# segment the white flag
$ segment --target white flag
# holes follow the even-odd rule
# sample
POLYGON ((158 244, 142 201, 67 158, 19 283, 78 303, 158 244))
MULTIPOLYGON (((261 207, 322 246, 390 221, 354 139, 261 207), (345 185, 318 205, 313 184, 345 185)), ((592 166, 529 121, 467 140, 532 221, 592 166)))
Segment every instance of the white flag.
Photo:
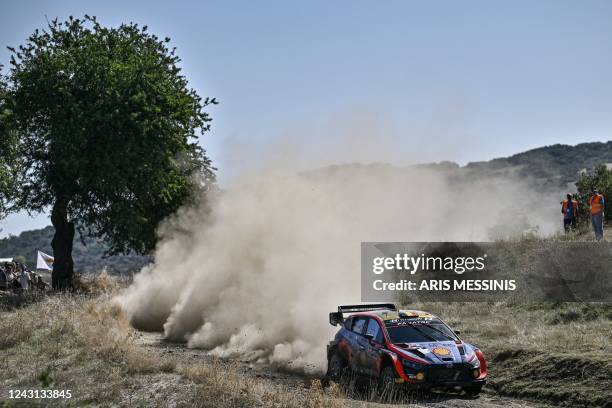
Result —
POLYGON ((40 251, 38 251, 37 260, 37 264, 36 269, 39 270, 53 270, 53 266, 54 258, 51 256, 40 251))

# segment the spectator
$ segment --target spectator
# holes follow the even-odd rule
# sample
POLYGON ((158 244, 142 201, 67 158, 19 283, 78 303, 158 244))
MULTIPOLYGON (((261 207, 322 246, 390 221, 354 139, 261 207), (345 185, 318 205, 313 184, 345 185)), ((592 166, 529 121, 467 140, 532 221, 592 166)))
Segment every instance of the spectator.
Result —
POLYGON ((577 202, 573 199, 572 195, 568 193, 566 199, 562 203, 562 211, 564 218, 564 229, 566 233, 575 230, 576 226, 577 212, 577 202))
POLYGON ((26 291, 29 290, 29 284, 30 278, 29 280, 29 275, 25 268, 22 265, 21 269, 21 273, 19 275, 19 281, 22 289, 26 291))
POLYGON ((599 194, 597 188, 593 188, 590 195, 588 202, 590 209, 591 222, 597 241, 601 241, 603 238, 603 229, 604 207, 605 202, 603 196, 599 194))

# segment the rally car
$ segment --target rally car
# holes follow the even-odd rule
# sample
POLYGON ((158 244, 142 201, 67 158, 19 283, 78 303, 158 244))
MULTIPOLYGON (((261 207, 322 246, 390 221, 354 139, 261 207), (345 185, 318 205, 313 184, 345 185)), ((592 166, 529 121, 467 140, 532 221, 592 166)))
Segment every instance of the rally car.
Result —
POLYGON ((383 304, 357 305, 338 306, 338 312, 330 312, 329 319, 332 326, 341 325, 341 328, 327 347, 328 369, 327 374, 328 378, 338 381, 349 372, 363 376, 374 377, 382 390, 401 386, 416 389, 439 387, 462 389, 469 395, 478 395, 485 384, 487 376, 487 365, 482 352, 476 346, 463 342, 458 336, 460 332, 454 331, 439 318, 429 313, 417 310, 398 310, 394 304, 383 304))

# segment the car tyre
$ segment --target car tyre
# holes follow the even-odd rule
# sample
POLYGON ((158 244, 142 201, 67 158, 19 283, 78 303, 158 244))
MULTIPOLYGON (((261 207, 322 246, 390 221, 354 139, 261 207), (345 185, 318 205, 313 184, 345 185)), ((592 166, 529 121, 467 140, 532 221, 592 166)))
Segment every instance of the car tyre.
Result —
POLYGON ((334 352, 330 358, 328 362, 328 367, 326 377, 333 381, 337 382, 341 382, 346 376, 348 368, 345 359, 336 352, 334 352))
POLYGON ((392 400, 394 398, 397 387, 395 381, 397 377, 394 367, 390 365, 385 365, 381 371, 379 378, 378 387, 381 398, 384 401, 392 400))

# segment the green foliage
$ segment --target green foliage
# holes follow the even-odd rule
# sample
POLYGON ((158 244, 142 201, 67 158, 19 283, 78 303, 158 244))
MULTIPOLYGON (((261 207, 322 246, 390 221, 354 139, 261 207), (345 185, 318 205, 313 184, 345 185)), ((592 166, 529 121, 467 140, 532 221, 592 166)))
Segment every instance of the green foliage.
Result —
POLYGON ((173 213, 195 193, 209 189, 214 183, 214 168, 203 150, 196 143, 199 134, 209 129, 211 119, 203 109, 217 101, 208 98, 203 100, 191 89, 177 64, 180 60, 168 46, 169 38, 162 40, 136 24, 123 24, 116 28, 102 27, 93 16, 82 19, 69 18, 66 22, 53 21, 42 31, 36 30, 21 47, 11 50, 8 92, 12 106, 12 122, 18 135, 23 162, 20 192, 15 198, 15 208, 38 212, 59 204, 67 222, 85 226, 89 235, 107 239, 110 253, 149 252, 156 243, 155 230, 160 221, 173 213))
POLYGON ((41 386, 45 388, 49 387, 54 381, 52 377, 51 376, 51 372, 50 367, 46 367, 45 369, 40 372, 37 378, 40 383, 41 386))
POLYGON ((572 198, 577 204, 577 223, 578 231, 583 232, 590 232, 592 227, 591 226, 589 216, 588 194, 583 194, 579 193, 572 193, 572 198))
POLYGON ((17 178, 19 166, 18 161, 19 157, 18 152, 18 137, 12 125, 12 109, 10 103, 9 93, 4 78, 0 75, 0 219, 4 218, 9 211, 9 199, 14 196, 18 183, 17 178))
POLYGON ((576 183, 576 186, 580 195, 580 200, 586 209, 588 196, 592 188, 595 187, 598 189, 599 193, 603 195, 605 200, 604 212, 606 220, 612 220, 612 202, 610 201, 612 198, 612 169, 609 169, 604 163, 596 166, 591 170, 581 174, 576 183))

